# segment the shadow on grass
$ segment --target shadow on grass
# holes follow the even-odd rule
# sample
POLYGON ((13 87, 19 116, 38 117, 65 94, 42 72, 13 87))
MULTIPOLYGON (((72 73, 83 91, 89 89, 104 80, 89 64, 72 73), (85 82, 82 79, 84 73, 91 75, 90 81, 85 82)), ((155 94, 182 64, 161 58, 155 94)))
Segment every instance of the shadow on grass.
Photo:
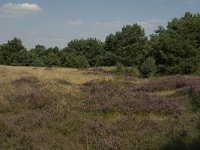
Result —
POLYGON ((183 140, 185 139, 179 138, 175 139, 169 142, 165 145, 163 147, 162 146, 160 150, 199 150, 200 148, 200 137, 194 140, 190 143, 187 143, 183 140))

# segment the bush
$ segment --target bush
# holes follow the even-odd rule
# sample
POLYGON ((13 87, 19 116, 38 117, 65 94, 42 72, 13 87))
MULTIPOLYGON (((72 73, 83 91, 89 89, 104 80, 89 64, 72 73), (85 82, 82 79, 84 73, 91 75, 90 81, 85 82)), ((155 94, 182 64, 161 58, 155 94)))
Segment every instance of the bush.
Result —
POLYGON ((39 57, 35 59, 31 65, 37 67, 42 67, 46 66, 45 63, 44 59, 39 57))
POLYGON ((165 29, 166 28, 160 26, 155 32, 155 33, 151 35, 150 42, 150 46, 151 52, 150 52, 154 57, 156 60, 157 67, 159 74, 165 75, 180 74, 194 74, 199 67, 198 65, 200 62, 200 58, 199 60, 200 55, 199 50, 200 47, 199 42, 197 45, 196 39, 199 39, 200 29, 199 22, 200 24, 200 15, 198 14, 194 14, 187 12, 186 12, 184 16, 180 18, 174 18, 172 21, 168 22, 167 28, 165 29))
POLYGON ((79 68, 88 68, 89 66, 89 64, 87 58, 85 56, 79 55, 81 56, 77 56, 76 61, 76 67, 79 68))
POLYGON ((138 71, 137 67, 134 66, 130 67, 126 67, 122 64, 121 63, 117 63, 116 66, 115 70, 113 71, 117 74, 122 75, 137 76, 139 75, 139 71, 138 71))
POLYGON ((152 57, 150 57, 146 59, 142 65, 140 69, 140 74, 144 77, 151 77, 155 75, 156 73, 157 68, 156 67, 156 62, 154 58, 152 57))
POLYGON ((61 63, 62 61, 62 66, 66 67, 75 68, 88 68, 89 66, 88 60, 87 60, 85 56, 81 55, 77 55, 74 53, 65 53, 63 57, 62 58, 61 63))
MULTIPOLYGON (((200 67, 199 67, 199 69, 196 70, 196 72, 193 74, 197 76, 200 76, 200 67)), ((200 65, 199 65, 200 66, 200 65)))
POLYGON ((115 71, 114 69, 115 73, 120 74, 125 74, 126 70, 126 69, 122 63, 117 63, 116 66, 115 71))
POLYGON ((200 110, 200 92, 199 91, 195 91, 192 87, 189 91, 189 103, 191 104, 192 110, 196 112, 200 110))
POLYGON ((197 117, 197 124, 196 128, 200 131, 200 92, 199 91, 195 91, 192 87, 189 92, 189 102, 193 111, 198 113, 196 115, 197 117))
POLYGON ((200 132, 200 110, 197 114, 197 128, 200 132))

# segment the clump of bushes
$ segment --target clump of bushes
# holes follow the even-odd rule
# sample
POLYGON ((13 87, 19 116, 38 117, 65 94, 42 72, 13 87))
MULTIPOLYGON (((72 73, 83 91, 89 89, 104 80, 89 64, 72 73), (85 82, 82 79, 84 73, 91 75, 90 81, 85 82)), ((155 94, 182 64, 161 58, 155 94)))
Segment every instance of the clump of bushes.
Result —
POLYGON ((189 91, 189 102, 191 105, 192 106, 192 110, 196 112, 199 111, 200 111, 200 91, 195 91, 192 87, 189 91))
POLYGON ((196 121, 198 122, 197 126, 200 130, 200 91, 197 91, 192 88, 189 90, 189 103, 191 107, 192 111, 196 112, 198 120, 196 121))
POLYGON ((157 70, 156 63, 155 59, 152 57, 150 57, 146 59, 143 63, 140 68, 140 73, 142 76, 143 77, 150 77, 155 76, 157 70))
POLYGON ((89 67, 89 63, 86 57, 82 55, 77 55, 73 53, 67 53, 61 58, 61 62, 63 67, 78 68, 87 68, 89 67))
POLYGON ((115 67, 114 72, 119 75, 123 75, 134 76, 139 76, 139 72, 137 68, 138 67, 131 66, 133 67, 126 67, 121 63, 117 63, 115 67))
MULTIPOLYGON (((192 124, 192 122, 194 123, 193 126, 194 128, 196 123, 196 128, 193 129, 198 133, 194 136, 190 136, 188 131, 187 131, 185 127, 186 123, 180 128, 171 128, 170 131, 169 137, 165 138, 167 142, 159 149, 164 150, 174 150, 178 149, 191 150, 198 150, 200 145, 200 104, 200 91, 198 91, 198 89, 193 88, 192 85, 198 84, 197 77, 196 80, 196 84, 194 81, 195 78, 191 79, 193 80, 191 82, 188 78, 184 78, 186 79, 181 81, 185 81, 184 84, 180 84, 176 87, 178 88, 182 88, 186 86, 188 88, 189 84, 190 85, 190 89, 187 89, 187 91, 189 98, 188 102, 191 110, 196 113, 196 117, 193 116, 194 118, 192 119, 190 118, 189 124, 192 124), (196 120, 192 120, 195 119, 196 118, 196 120)), ((185 123, 185 119, 184 117, 184 121, 185 123)), ((181 80, 177 81, 180 82, 180 81, 181 80)))

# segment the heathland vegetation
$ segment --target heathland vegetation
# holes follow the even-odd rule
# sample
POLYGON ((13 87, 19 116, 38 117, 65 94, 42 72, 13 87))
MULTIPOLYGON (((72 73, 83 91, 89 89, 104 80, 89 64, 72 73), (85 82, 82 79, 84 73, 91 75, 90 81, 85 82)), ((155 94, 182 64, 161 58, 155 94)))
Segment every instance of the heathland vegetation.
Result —
POLYGON ((5 66, 0 66, 0 149, 4 150, 9 149, 39 150, 61 149, 59 150, 74 149, 84 149, 91 150, 95 149, 110 150, 124 149, 151 150, 199 150, 200 144, 200 92, 200 77, 179 75, 144 79, 126 75, 116 75, 115 70, 108 68, 73 69, 65 68, 27 67, 5 66))
POLYGON ((33 150, 65 150, 82 149, 91 150, 95 149, 104 150, 127 150, 131 149, 135 150, 199 150, 200 144, 200 35, 200 14, 185 13, 183 17, 179 18, 175 18, 168 24, 167 28, 160 27, 148 38, 146 37, 143 29, 137 24, 124 26, 121 31, 108 35, 104 42, 94 38, 74 40, 70 41, 66 47, 62 49, 56 48, 47 48, 41 45, 37 45, 33 49, 27 50, 20 39, 15 38, 0 46, 0 149, 33 150))

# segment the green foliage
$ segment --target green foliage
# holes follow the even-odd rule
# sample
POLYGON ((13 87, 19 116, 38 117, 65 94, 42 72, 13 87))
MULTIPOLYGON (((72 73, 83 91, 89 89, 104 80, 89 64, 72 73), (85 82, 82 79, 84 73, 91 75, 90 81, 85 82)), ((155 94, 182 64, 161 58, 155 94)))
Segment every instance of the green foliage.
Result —
POLYGON ((46 65, 49 66, 56 66, 60 65, 60 60, 59 56, 52 52, 49 52, 46 57, 46 65))
POLYGON ((200 132, 200 110, 197 114, 197 128, 200 132))
POLYGON ((198 147, 200 144, 200 91, 195 91, 192 87, 189 92, 189 101, 190 107, 192 111, 196 112, 196 118, 197 116, 196 124, 196 128, 197 128, 199 133, 198 136, 198 140, 195 142, 198 143, 198 147))
MULTIPOLYGON (((9 40, 6 44, 1 45, 0 53, 1 55, 1 63, 7 65, 14 65, 18 63, 15 59, 20 59, 20 58, 16 58, 16 56, 21 55, 23 56, 18 56, 23 58, 22 59, 24 58, 22 57, 27 57, 23 55, 27 55, 26 54, 26 50, 24 46, 23 47, 22 42, 21 40, 17 38, 13 38, 10 42, 9 40)), ((19 65, 23 65, 25 64, 21 64, 19 61, 19 65)), ((20 60, 23 62, 25 60, 20 60)))
POLYGON ((194 112, 200 111, 200 92, 199 91, 195 91, 192 87, 189 92, 189 102, 191 106, 193 111, 196 111, 194 112))
POLYGON ((125 74, 126 70, 125 66, 121 63, 118 63, 116 64, 115 73, 120 74, 125 74))
POLYGON ((32 63, 31 65, 37 67, 42 67, 46 66, 44 62, 44 59, 42 58, 36 58, 32 63))
POLYGON ((115 54, 111 52, 107 52, 103 53, 103 54, 98 56, 97 61, 97 66, 115 66, 116 64, 116 62, 117 58, 115 54))
POLYGON ((140 74, 144 77, 151 77, 155 75, 157 70, 156 65, 155 59, 152 57, 148 57, 143 63, 141 66, 140 70, 140 74))
POLYGON ((1 44, 0 47, 0 64, 3 64, 4 63, 4 59, 3 58, 1 44))
POLYGON ((105 44, 105 49, 106 51, 114 53, 115 56, 116 54, 116 62, 121 62, 123 65, 128 66, 138 65, 141 64, 147 53, 147 37, 146 37, 143 29, 139 25, 135 24, 131 25, 124 26, 120 32, 116 32, 116 34, 115 35, 111 34, 110 35, 106 37, 105 44))
POLYGON ((75 52, 76 55, 84 55, 88 61, 90 66, 99 66, 101 63, 100 59, 104 53, 104 43, 99 40, 91 38, 87 39, 73 40, 69 42, 68 45, 67 49, 75 52))
MULTIPOLYGON (((198 68, 194 73, 194 75, 200 76, 200 67, 199 67, 198 68)), ((197 66, 200 66, 200 63, 199 65, 197 66)))
POLYGON ((150 45, 151 43, 151 49, 150 53, 153 55, 156 60, 156 61, 158 68, 158 72, 161 74, 189 74, 193 73, 199 68, 200 56, 200 45, 199 41, 200 37, 200 16, 199 14, 195 15, 194 15, 190 13, 185 13, 185 15, 179 19, 175 18, 170 22, 168 24, 167 29, 162 28, 164 27, 159 27, 159 28, 156 32, 156 33, 151 36, 150 45))
POLYGON ((139 73, 137 67, 131 66, 133 67, 126 67, 122 64, 121 63, 117 63, 116 66, 115 70, 114 71, 116 74, 121 75, 137 76, 139 76, 139 73))
POLYGON ((11 65, 18 66, 28 66, 29 64, 30 59, 28 53, 25 49, 20 50, 19 52, 12 54, 12 58, 11 56, 12 61, 11 65))
POLYGON ((42 67, 46 66, 46 57, 45 52, 46 54, 46 48, 44 46, 40 45, 36 45, 35 48, 31 49, 28 53, 30 58, 30 65, 34 66, 38 66, 42 67))
POLYGON ((81 55, 77 56, 76 54, 72 53, 64 53, 61 59, 61 62, 63 67, 78 68, 85 68, 89 67, 89 64, 85 56, 81 55))
POLYGON ((78 56, 76 58, 76 64, 77 66, 75 67, 80 68, 88 68, 89 67, 89 63, 86 57, 82 55, 78 56))

